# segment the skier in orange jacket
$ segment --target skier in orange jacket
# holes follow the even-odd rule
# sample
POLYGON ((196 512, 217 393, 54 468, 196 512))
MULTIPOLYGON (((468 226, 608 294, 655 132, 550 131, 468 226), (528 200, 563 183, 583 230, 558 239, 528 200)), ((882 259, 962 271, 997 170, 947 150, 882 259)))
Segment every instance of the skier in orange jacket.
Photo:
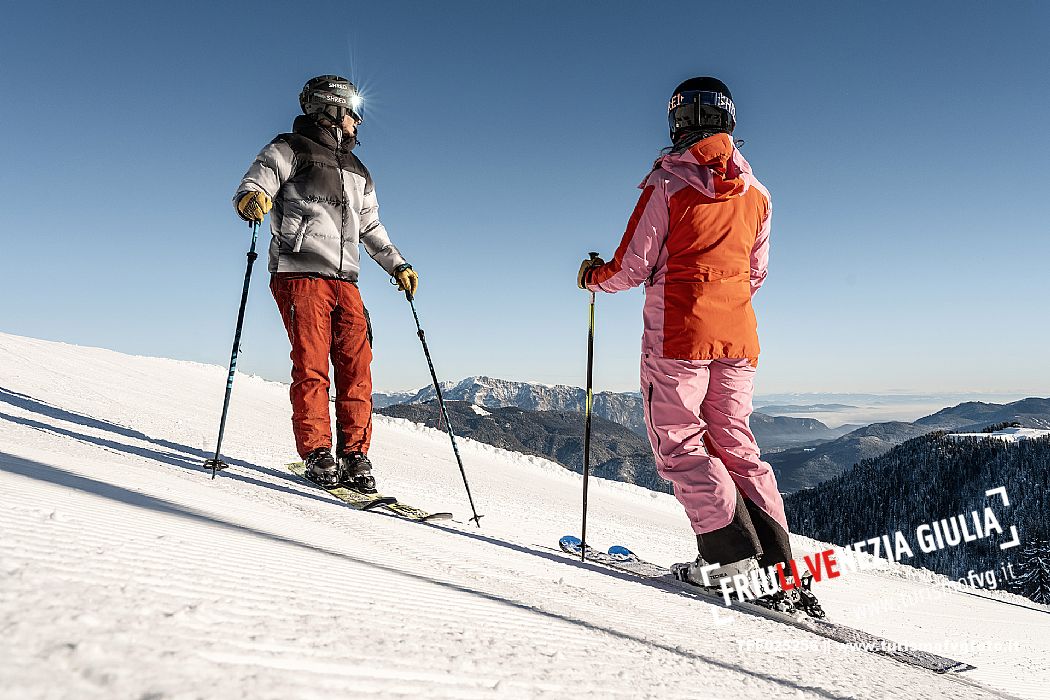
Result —
MULTIPOLYGON (((771 466, 763 460, 749 425, 755 375, 760 350, 752 298, 767 276, 772 199, 732 140, 737 115, 730 91, 719 79, 703 77, 685 81, 675 90, 667 108, 672 145, 641 184, 642 193, 612 261, 586 260, 581 264, 578 285, 592 291, 614 293, 644 284, 645 296, 641 367, 641 389, 651 445, 659 474, 673 483, 675 495, 684 507, 696 536, 699 554, 697 561, 676 567, 679 574, 697 584, 717 587, 721 579, 788 562, 792 558, 784 507, 771 466)), ((782 607, 800 602, 780 590, 763 604, 782 607)), ((812 606, 817 603, 806 587, 801 593, 812 606)))

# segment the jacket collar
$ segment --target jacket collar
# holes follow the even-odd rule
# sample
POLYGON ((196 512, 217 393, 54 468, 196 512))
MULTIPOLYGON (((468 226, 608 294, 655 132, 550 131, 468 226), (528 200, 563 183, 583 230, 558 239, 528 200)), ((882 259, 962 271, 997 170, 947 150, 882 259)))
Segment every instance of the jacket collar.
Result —
POLYGON ((341 134, 341 130, 331 127, 322 127, 312 118, 306 115, 299 115, 294 119, 292 131, 334 151, 349 152, 356 146, 356 136, 337 138, 337 132, 341 134))
POLYGON ((742 195, 750 187, 751 167, 735 147, 731 137, 727 134, 718 133, 696 143, 683 152, 670 154, 662 157, 658 162, 658 167, 675 175, 685 181, 691 186, 707 196, 717 200, 722 200, 742 195))

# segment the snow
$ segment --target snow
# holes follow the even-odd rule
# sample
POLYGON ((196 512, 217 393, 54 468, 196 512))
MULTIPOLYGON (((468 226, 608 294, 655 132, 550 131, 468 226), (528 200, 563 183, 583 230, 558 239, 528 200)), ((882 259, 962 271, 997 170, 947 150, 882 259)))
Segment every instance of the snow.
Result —
POLYGON ((475 404, 472 404, 471 407, 476 414, 480 416, 491 416, 492 414, 488 411, 481 407, 475 404))
MULTIPOLYGON (((199 466, 212 449, 227 369, 0 334, 0 659, 0 696, 15 698, 105 698, 554 697, 932 698, 996 696, 862 651, 823 642, 800 630, 723 610, 568 558, 556 551, 558 536, 579 531, 580 477, 551 462, 461 440, 461 451, 484 527, 465 524, 468 510, 447 434, 376 415, 372 456, 382 488, 419 507, 455 512, 459 524, 428 526, 350 509, 293 477, 281 466, 294 458, 286 385, 238 375, 223 452, 232 467, 213 481, 199 466)), ((855 573, 816 586, 833 619, 974 664, 967 677, 1021 697, 1041 697, 1050 678, 1050 615, 1025 599, 945 593, 934 575, 895 570, 855 573)), ((642 556, 664 564, 693 558, 696 543, 673 497, 596 478, 590 488, 589 540, 596 545, 627 544, 642 556)), ((824 545, 796 537, 798 551, 815 551, 824 545)))
POLYGON ((989 433, 951 433, 946 436, 955 439, 969 438, 984 439, 990 438, 1002 440, 1008 442, 1016 442, 1027 439, 1035 439, 1050 436, 1050 430, 1012 427, 989 433))

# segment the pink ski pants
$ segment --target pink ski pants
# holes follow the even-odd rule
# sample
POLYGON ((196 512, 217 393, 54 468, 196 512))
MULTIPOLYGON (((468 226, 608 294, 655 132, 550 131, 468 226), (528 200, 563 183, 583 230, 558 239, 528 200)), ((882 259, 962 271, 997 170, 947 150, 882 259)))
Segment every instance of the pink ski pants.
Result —
POLYGON ((771 466, 760 459, 760 450, 749 427, 755 370, 746 359, 686 360, 662 358, 643 353, 641 365, 641 387, 650 441, 653 448, 658 474, 673 483, 675 496, 684 507, 695 533, 705 534, 727 526, 733 520, 737 502, 737 490, 787 531, 783 502, 771 466))

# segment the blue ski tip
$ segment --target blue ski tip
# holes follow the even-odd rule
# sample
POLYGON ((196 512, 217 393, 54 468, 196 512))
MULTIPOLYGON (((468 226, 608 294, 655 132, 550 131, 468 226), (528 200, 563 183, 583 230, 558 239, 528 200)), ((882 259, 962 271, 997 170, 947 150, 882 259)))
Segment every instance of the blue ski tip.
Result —
POLYGON ((580 538, 570 535, 562 537, 559 541, 559 545, 562 551, 577 556, 583 552, 583 544, 580 538))

